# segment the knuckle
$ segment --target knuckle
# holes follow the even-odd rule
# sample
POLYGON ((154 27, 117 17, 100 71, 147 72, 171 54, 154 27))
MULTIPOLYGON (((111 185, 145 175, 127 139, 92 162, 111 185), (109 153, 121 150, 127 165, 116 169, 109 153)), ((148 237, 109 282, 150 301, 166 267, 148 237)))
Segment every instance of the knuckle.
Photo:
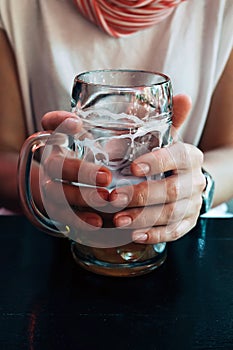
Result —
POLYGON ((200 189, 202 192, 205 188, 206 186, 206 179, 203 173, 201 172, 200 183, 199 187, 200 185, 200 189))
POLYGON ((177 240, 182 236, 181 232, 179 228, 179 225, 178 225, 172 230, 171 235, 171 237, 173 241, 177 240))
POLYGON ((154 152, 155 159, 156 165, 156 172, 159 173, 163 173, 165 171, 166 167, 166 162, 165 158, 166 158, 165 152, 165 148, 163 149, 161 149, 154 152))
POLYGON ((204 161, 204 155, 202 151, 200 149, 196 148, 195 147, 196 151, 196 157, 200 165, 201 164, 202 165, 204 161))
POLYGON ((180 186, 178 181, 173 180, 168 182, 167 191, 168 201, 176 201, 179 197, 180 190, 180 186))
POLYGON ((182 163, 184 167, 188 165, 189 164, 193 165, 196 164, 202 165, 204 160, 204 156, 202 151, 195 146, 190 144, 185 144, 184 147, 182 147, 180 152, 181 162, 182 163))
POLYGON ((206 181, 205 177, 201 171, 199 171, 195 173, 195 176, 193 176, 193 193, 198 193, 198 194, 202 193, 206 186, 206 181))
POLYGON ((186 168, 189 163, 190 163, 191 159, 190 155, 191 151, 189 145, 187 144, 181 144, 179 148, 179 155, 180 161, 182 168, 186 168))
POLYGON ((146 199, 143 192, 139 192, 137 196, 137 204, 140 206, 144 206, 146 203, 146 199))
POLYGON ((183 164, 186 164, 190 162, 191 156, 191 152, 190 148, 185 145, 186 146, 182 148, 181 157, 182 155, 183 164))
POLYGON ((170 202, 172 203, 167 204, 165 208, 165 219, 168 223, 172 218, 173 217, 174 217, 176 210, 176 203, 174 202, 170 202))
POLYGON ((162 173, 164 172, 166 168, 165 164, 165 160, 164 157, 160 157, 159 160, 158 164, 159 166, 159 172, 162 173))
POLYGON ((147 199, 148 197, 147 192, 144 187, 143 184, 138 184, 140 185, 136 186, 136 190, 134 194, 134 201, 136 206, 142 207, 146 205, 147 203, 147 199))
POLYGON ((171 237, 173 241, 177 240, 183 236, 185 234, 190 231, 193 226, 193 219, 191 218, 187 218, 189 219, 184 219, 180 222, 175 225, 174 225, 173 229, 171 233, 171 237))
POLYGON ((204 161, 204 156, 203 152, 199 149, 197 147, 193 146, 194 147, 193 158, 192 156, 193 160, 193 163, 197 165, 201 168, 202 165, 204 161))
POLYGON ((162 233, 160 229, 157 230, 157 234, 156 241, 158 242, 162 242, 163 241, 163 237, 162 233))
POLYGON ((156 243, 162 242, 164 241, 162 231, 160 227, 156 227, 156 229, 151 230, 147 233, 148 235, 148 242, 151 243, 155 244, 156 243))

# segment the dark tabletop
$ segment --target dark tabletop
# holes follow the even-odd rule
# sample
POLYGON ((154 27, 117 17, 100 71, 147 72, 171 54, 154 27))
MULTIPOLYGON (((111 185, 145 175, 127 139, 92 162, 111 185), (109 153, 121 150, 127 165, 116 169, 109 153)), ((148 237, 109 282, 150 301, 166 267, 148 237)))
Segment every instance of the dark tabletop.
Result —
POLYGON ((168 256, 164 265, 148 275, 130 278, 118 278, 99 276, 83 270, 76 265, 71 256, 69 242, 64 239, 55 238, 37 230, 23 217, 18 216, 0 217, 0 350, 17 349, 43 350, 72 349, 131 349, 156 350, 185 349, 233 349, 233 219, 207 219, 200 221, 194 230, 183 238, 168 245, 168 256))

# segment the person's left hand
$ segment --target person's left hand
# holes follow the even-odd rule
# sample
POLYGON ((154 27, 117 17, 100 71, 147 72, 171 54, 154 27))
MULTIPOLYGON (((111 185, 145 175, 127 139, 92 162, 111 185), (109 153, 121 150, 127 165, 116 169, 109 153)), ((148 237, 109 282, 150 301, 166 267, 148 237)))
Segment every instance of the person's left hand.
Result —
MULTIPOLYGON (((138 158, 132 163, 131 168, 132 173, 137 176, 144 176, 148 177, 159 174, 169 172, 169 176, 158 180, 151 180, 145 181, 133 186, 127 186, 116 189, 111 193, 110 199, 113 205, 122 210, 115 214, 114 219, 115 227, 132 229, 132 238, 135 242, 152 244, 176 240, 191 230, 195 225, 199 215, 202 202, 202 193, 206 184, 201 168, 203 161, 203 154, 199 149, 192 145, 177 141, 177 136, 176 139, 172 145, 144 155, 138 158)), ((190 100, 185 95, 174 96, 174 113, 173 126, 175 130, 180 126, 186 117, 191 107, 190 100)))

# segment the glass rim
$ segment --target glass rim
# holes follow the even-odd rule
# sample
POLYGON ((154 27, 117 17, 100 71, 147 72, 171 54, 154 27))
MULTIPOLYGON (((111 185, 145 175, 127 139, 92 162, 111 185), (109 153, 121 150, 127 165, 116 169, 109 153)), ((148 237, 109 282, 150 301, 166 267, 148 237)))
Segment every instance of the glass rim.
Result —
POLYGON ((74 84, 81 83, 81 84, 85 84, 90 86, 103 87, 111 89, 130 89, 141 88, 157 86, 161 86, 170 82, 171 82, 171 80, 169 76, 163 73, 156 71, 145 70, 135 69, 98 69, 96 70, 83 71, 77 75, 76 76, 74 80, 74 84), (109 83, 105 83, 88 81, 83 78, 86 76, 91 76, 89 75, 94 74, 97 73, 137 73, 148 75, 161 77, 162 81, 146 83, 144 84, 128 84, 123 85, 117 84, 118 85, 113 85, 109 83))

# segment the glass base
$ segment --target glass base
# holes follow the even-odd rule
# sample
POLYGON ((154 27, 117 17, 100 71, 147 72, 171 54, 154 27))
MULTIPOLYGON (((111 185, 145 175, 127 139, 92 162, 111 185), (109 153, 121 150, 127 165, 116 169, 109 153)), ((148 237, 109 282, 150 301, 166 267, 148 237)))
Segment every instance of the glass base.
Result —
POLYGON ((97 248, 89 247, 73 242, 71 246, 71 250, 74 258, 78 265, 79 265, 85 269, 94 273, 103 275, 121 277, 130 277, 137 276, 149 273, 163 264, 166 259, 167 254, 166 243, 161 243, 153 245, 144 245, 133 243, 128 244, 124 246, 112 248, 97 248))

